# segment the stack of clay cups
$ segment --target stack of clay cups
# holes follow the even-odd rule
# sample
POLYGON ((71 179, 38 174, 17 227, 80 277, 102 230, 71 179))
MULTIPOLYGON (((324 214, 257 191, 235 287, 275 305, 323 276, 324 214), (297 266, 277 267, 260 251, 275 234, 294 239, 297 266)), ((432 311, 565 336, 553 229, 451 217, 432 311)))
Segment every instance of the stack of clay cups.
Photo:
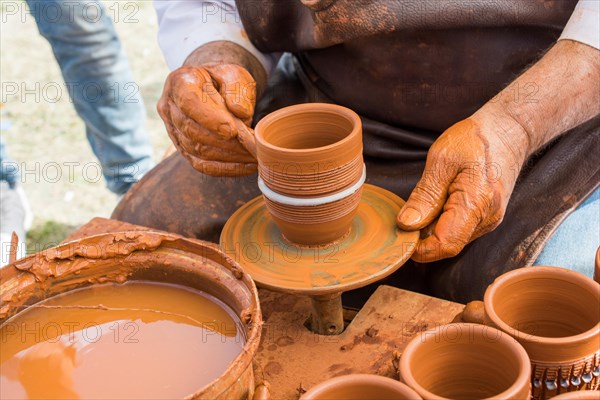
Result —
POLYGON ((362 188, 366 175, 362 153, 362 127, 360 119, 352 110, 333 104, 310 103, 286 107, 270 114, 260 121, 255 129, 259 177, 259 187, 263 194, 267 209, 284 236, 289 242, 302 245, 325 245, 344 237, 349 231, 361 198, 362 188))

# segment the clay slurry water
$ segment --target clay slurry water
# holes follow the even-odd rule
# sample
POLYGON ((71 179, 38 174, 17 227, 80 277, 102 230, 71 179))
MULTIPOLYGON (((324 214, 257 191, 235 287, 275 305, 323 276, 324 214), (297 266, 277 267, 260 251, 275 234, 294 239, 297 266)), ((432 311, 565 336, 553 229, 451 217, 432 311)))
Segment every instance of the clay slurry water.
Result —
POLYGON ((130 282, 123 284, 104 284, 76 290, 48 299, 29 308, 5 322, 0 329, 0 399, 28 398, 77 399, 182 398, 193 393, 221 375, 243 348, 245 340, 237 318, 225 304, 207 294, 175 285, 146 282, 130 282))

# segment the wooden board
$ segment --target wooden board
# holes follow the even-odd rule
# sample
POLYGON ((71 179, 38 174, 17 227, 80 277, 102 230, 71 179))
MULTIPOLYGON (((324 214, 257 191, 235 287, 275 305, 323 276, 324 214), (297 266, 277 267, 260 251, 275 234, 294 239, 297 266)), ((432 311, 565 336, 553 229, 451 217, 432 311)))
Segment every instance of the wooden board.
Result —
POLYGON ((393 358, 399 356, 409 340, 423 330, 451 322, 464 309, 462 305, 383 285, 374 293, 341 335, 335 336, 320 336, 308 331, 303 325, 310 312, 310 301, 306 298, 260 290, 259 295, 265 323, 260 347, 255 362, 255 379, 259 382, 263 379, 270 384, 272 399, 297 399, 303 391, 328 378, 353 373, 368 373, 398 378, 393 358))

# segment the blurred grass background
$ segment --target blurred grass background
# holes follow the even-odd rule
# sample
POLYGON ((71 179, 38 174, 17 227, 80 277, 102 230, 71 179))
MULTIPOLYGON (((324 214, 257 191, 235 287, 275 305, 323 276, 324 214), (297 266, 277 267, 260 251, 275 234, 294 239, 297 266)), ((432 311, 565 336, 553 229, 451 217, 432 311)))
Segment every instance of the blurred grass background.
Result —
MULTIPOLYGON (((7 144, 9 155, 28 171, 21 180, 34 214, 33 225, 27 236, 28 253, 54 245, 95 216, 109 217, 118 200, 106 187, 103 179, 84 179, 83 168, 87 163, 96 161, 85 136, 84 125, 75 112, 49 44, 39 34, 33 17, 28 14, 25 2, 1 0, 0 5, 0 83, 16 83, 28 90, 38 87, 42 95, 37 97, 31 94, 2 95, 0 117, 4 125, 11 127, 0 134, 7 144), (44 96, 44 87, 51 87, 55 82, 63 88, 62 95, 44 96), (62 169, 61 179, 55 179, 55 171, 48 166, 58 164, 62 169), (72 175, 68 173, 68 165, 75 165, 72 175), (17 14, 11 13, 15 4, 20 8, 17 14)), ((157 27, 156 17, 151 1, 104 1, 128 55, 134 77, 140 88, 147 112, 146 127, 154 147, 154 157, 157 163, 170 142, 155 108, 168 72, 156 41, 157 27)))

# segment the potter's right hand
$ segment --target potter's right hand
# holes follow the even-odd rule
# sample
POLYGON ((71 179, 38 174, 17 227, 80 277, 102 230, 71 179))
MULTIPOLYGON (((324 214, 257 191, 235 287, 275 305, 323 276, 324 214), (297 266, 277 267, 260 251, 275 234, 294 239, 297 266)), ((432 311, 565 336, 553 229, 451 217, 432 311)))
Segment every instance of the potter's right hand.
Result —
POLYGON ((234 64, 205 64, 200 66, 184 66, 172 72, 168 77, 157 108, 171 139, 179 151, 190 161, 194 168, 206 174, 216 176, 232 176, 249 174, 256 171, 256 166, 253 133, 249 126, 254 112, 256 93, 256 84, 252 76, 244 67, 234 64))

